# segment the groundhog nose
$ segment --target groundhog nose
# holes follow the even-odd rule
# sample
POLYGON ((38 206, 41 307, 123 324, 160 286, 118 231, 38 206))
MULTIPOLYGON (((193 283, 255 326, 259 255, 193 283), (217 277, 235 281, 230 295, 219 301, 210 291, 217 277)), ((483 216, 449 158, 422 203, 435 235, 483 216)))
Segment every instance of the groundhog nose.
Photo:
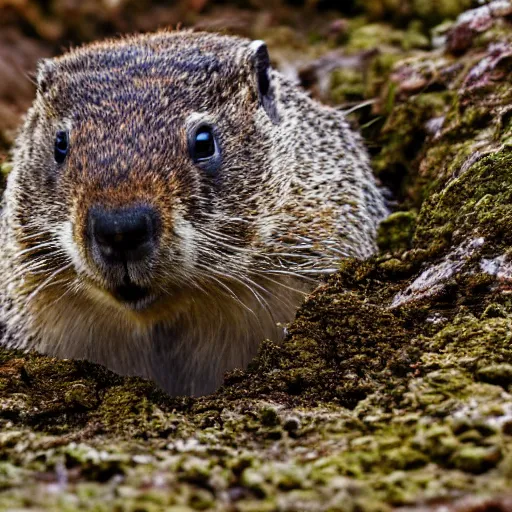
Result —
POLYGON ((115 209, 106 209, 102 207, 94 207, 90 209, 88 217, 88 232, 93 245, 93 254, 97 253, 106 263, 115 263, 141 260, 149 256, 155 248, 158 234, 158 215, 152 207, 139 205, 115 209))

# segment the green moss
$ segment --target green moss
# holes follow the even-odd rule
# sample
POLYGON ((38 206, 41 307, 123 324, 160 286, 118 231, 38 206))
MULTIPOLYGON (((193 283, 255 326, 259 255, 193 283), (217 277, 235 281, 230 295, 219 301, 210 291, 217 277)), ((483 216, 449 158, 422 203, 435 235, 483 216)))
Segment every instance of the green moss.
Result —
POLYGON ((0 173, 5 176, 7 176, 10 172, 11 171, 13 166, 12 162, 11 162, 5 161, 7 162, 0 162, 0 173))
POLYGON ((399 252, 411 248, 416 222, 416 213, 412 211, 404 212, 400 211, 392 214, 380 224, 377 241, 380 250, 384 252, 388 251, 393 252, 399 252))
POLYGON ((471 232, 475 238, 480 236, 494 241, 498 246, 509 247, 511 240, 509 235, 512 222, 512 210, 510 206, 512 199, 512 175, 510 171, 512 163, 512 155, 505 149, 481 158, 465 172, 461 173, 439 192, 431 195, 420 212, 415 239, 416 245, 426 247, 444 247, 449 244, 461 242, 465 233, 471 232), (454 232, 461 234, 453 236, 454 232))
POLYGON ((482 473, 496 466, 500 461, 502 457, 501 451, 497 446, 485 447, 476 447, 471 446, 467 447, 464 447, 459 450, 453 455, 452 460, 454 467, 463 471, 471 473, 482 473))
POLYGON ((347 102, 360 100, 364 98, 365 87, 363 71, 351 68, 341 68, 336 70, 331 74, 330 97, 335 104, 343 104, 347 102))
POLYGON ((423 199, 423 192, 420 187, 416 186, 417 178, 418 160, 422 155, 426 134, 427 123, 433 119, 441 119, 448 109, 453 97, 452 93, 448 91, 435 91, 410 97, 400 101, 400 93, 392 82, 386 87, 388 97, 384 101, 383 107, 390 113, 377 136, 375 142, 381 149, 373 157, 372 164, 377 174, 393 191, 400 199, 408 201, 407 205, 418 207, 423 199))
POLYGON ((359 0, 359 4, 368 14, 373 19, 391 18, 395 22, 403 22, 412 18, 420 18, 422 22, 430 26, 436 25, 446 19, 453 19, 465 10, 478 4, 470 0, 437 0, 433 1, 425 0, 372 0, 368 1, 359 0))
POLYGON ((497 364, 493 364, 483 367, 478 370, 477 375, 480 380, 493 384, 497 384, 502 386, 506 389, 512 382, 512 365, 505 363, 499 363, 497 364))
POLYGON ((440 0, 434 2, 425 0, 413 0, 412 4, 415 12, 423 19, 432 19, 436 21, 441 21, 447 18, 454 18, 460 13, 472 6, 471 0, 440 0))
POLYGON ((366 24, 353 30, 347 43, 347 47, 349 51, 353 51, 370 50, 387 46, 396 47, 407 51, 416 48, 424 49, 430 47, 429 39, 423 34, 421 22, 412 22, 405 31, 394 28, 390 25, 382 23, 366 24))

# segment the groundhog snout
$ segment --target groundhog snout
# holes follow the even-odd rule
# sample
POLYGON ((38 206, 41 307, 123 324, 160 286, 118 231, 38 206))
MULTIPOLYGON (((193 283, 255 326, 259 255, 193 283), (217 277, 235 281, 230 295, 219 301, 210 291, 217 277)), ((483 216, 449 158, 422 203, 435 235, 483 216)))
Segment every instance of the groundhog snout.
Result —
POLYGON ((94 260, 101 265, 113 265, 121 263, 139 262, 148 258, 153 254, 157 247, 160 234, 160 222, 158 213, 155 208, 145 205, 134 205, 113 209, 108 209, 102 206, 94 206, 89 209, 87 221, 87 237, 92 255, 94 260))

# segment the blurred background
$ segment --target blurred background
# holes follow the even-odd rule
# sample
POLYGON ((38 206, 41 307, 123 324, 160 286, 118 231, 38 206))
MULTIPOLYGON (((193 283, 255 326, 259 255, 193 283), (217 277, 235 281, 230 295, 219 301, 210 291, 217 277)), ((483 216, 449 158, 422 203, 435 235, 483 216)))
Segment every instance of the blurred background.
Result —
MULTIPOLYGON (((408 162, 414 155, 416 141, 424 138, 421 133, 411 134, 411 149, 400 145, 402 153, 379 160, 384 140, 394 135, 385 129, 386 115, 397 94, 408 94, 425 86, 423 75, 402 80, 398 91, 389 78, 395 63, 404 57, 418 55, 444 44, 443 32, 459 14, 482 3, 476 0, 149 0, 0 0, 0 164, 5 172, 11 146, 23 114, 31 103, 34 93, 33 78, 38 58, 59 54, 73 46, 97 39, 129 32, 151 31, 164 27, 186 27, 241 35, 266 41, 274 64, 283 72, 295 78, 318 99, 352 112, 350 117, 366 137, 379 178, 392 189, 395 196, 403 195, 402 177, 407 173, 408 162)), ((457 41, 452 49, 455 55, 463 42, 457 41)))

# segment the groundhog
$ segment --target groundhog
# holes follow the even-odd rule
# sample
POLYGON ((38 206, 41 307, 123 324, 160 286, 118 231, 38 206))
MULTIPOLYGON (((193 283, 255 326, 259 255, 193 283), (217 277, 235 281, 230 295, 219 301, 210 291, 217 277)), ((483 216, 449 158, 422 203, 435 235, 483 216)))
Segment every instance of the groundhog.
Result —
POLYGON ((215 391, 226 371, 247 365, 265 337, 278 342, 305 294, 312 290, 322 275, 334 272, 341 258, 365 258, 374 251, 377 225, 387 211, 359 136, 352 131, 341 112, 315 102, 295 84, 272 68, 264 42, 191 31, 161 32, 91 44, 39 64, 37 96, 18 137, 4 199, 1 230, 1 320, 5 328, 4 345, 35 350, 57 357, 86 359, 102 364, 118 373, 149 377, 170 394, 202 395, 215 391))

